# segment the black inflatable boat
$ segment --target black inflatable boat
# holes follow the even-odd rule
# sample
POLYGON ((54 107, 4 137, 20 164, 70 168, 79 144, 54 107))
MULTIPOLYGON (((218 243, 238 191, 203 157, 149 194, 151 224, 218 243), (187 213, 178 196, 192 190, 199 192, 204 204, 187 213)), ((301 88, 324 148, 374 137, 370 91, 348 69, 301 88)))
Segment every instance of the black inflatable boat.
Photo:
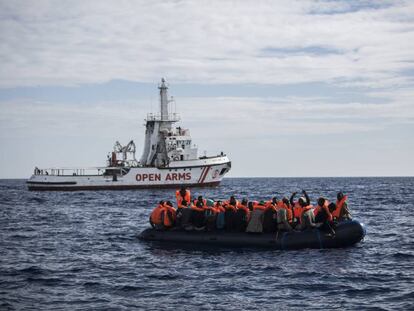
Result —
POLYGON ((198 231, 183 231, 175 230, 161 231, 150 228, 143 231, 139 236, 140 240, 150 241, 165 242, 170 244, 183 243, 197 245, 204 245, 230 247, 262 247, 283 250, 311 248, 317 249, 349 247, 355 245, 363 239, 366 233, 365 226, 356 220, 340 222, 335 229, 335 235, 329 234, 319 229, 300 231, 268 233, 233 233, 221 231, 212 232, 198 231))

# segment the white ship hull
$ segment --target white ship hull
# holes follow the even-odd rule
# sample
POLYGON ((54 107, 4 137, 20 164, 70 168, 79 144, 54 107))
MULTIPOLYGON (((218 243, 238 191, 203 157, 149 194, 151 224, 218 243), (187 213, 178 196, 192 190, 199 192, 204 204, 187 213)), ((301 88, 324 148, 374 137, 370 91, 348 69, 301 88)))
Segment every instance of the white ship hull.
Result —
POLYGON ((198 146, 193 144, 189 130, 173 125, 180 120, 177 113, 169 113, 169 106, 173 99, 168 100, 167 90, 168 86, 163 78, 159 87, 160 93, 160 114, 148 114, 145 120, 145 136, 142 156, 138 162, 135 156, 136 149, 135 144, 132 140, 124 147, 117 141, 114 146, 113 152, 107 157, 107 166, 91 168, 58 168, 40 169, 36 167, 33 174, 27 182, 29 190, 41 191, 50 190, 72 191, 81 190, 118 190, 148 188, 166 188, 182 186, 217 186, 231 167, 231 162, 223 152, 216 156, 208 157, 198 157, 198 146))
POLYGON ((40 191, 49 191, 53 190, 64 191, 95 190, 121 190, 136 189, 159 188, 175 188, 184 185, 191 187, 197 187, 218 186, 225 174, 230 170, 231 164, 229 160, 225 155, 216 157, 186 161, 171 162, 169 166, 165 168, 147 167, 138 167, 124 168, 127 173, 121 174, 119 168, 115 168, 120 174, 103 174, 113 168, 101 168, 102 174, 98 175, 90 175, 86 174, 82 175, 71 173, 72 175, 60 173, 65 171, 78 172, 83 169, 59 169, 49 170, 54 173, 32 175, 27 182, 29 190, 40 191))

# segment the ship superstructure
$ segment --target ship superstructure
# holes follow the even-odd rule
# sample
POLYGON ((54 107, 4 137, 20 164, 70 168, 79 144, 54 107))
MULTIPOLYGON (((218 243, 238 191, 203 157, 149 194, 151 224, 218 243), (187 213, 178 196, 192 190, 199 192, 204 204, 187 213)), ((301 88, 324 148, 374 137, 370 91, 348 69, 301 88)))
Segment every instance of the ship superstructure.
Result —
POLYGON ((111 189, 129 189, 159 187, 177 187, 182 185, 191 186, 214 186, 219 184, 224 176, 231 169, 231 162, 224 153, 214 156, 205 156, 199 157, 197 146, 193 144, 189 129, 174 126, 180 119, 178 113, 170 113, 169 108, 172 99, 168 99, 168 87, 164 78, 159 85, 160 99, 160 114, 148 114, 145 120, 146 131, 142 156, 138 162, 135 157, 136 149, 135 143, 131 140, 127 145, 123 146, 116 141, 113 151, 108 157, 107 166, 103 167, 81 168, 56 168, 40 169, 36 167, 34 173, 27 182, 29 190, 88 190, 111 189))

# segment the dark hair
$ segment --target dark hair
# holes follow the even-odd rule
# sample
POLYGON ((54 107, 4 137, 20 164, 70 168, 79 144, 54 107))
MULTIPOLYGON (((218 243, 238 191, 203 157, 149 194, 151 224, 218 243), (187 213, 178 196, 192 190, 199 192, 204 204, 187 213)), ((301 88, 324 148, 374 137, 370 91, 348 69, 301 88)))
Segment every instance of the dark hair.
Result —
POLYGON ((236 200, 234 196, 231 196, 229 202, 230 205, 236 205, 236 200))
POLYGON ((187 201, 183 199, 181 203, 181 205, 185 205, 185 206, 189 203, 187 201))
POLYGON ((277 201, 277 197, 273 197, 272 199, 272 203, 277 203, 278 199, 277 201))
POLYGON ((253 202, 248 202, 248 207, 251 212, 253 209, 253 202))
POLYGON ((335 203, 330 203, 328 206, 328 208, 331 213, 336 210, 337 207, 335 203))
POLYGON ((173 205, 171 201, 167 201, 166 203, 167 205, 172 207, 173 205))
POLYGON ((283 203, 285 203, 288 207, 290 204, 289 200, 285 197, 282 198, 283 203))
POLYGON ((337 196, 338 201, 340 201, 344 196, 343 192, 339 192, 338 191, 337 196))
POLYGON ((241 203, 242 205, 246 205, 248 202, 249 201, 245 198, 244 197, 241 203))
POLYGON ((187 191, 186 191, 185 187, 181 187, 180 194, 183 198, 185 196, 187 191))
POLYGON ((323 206, 324 205, 326 200, 322 197, 320 197, 317 202, 318 202, 319 207, 320 206, 323 206))
POLYGON ((164 201, 162 200, 158 203, 161 205, 165 204, 164 203, 164 201))

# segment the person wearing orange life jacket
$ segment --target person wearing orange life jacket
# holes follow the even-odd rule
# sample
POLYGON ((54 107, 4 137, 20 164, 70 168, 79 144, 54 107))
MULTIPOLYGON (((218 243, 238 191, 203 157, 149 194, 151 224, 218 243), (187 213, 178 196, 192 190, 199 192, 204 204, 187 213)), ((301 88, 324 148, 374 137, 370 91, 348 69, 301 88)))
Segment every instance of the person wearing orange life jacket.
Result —
POLYGON ((206 231, 213 231, 216 229, 216 225, 217 211, 215 207, 215 203, 213 200, 209 199, 207 199, 206 202, 206 204, 204 208, 205 223, 206 231))
POLYGON ((194 202, 191 206, 192 212, 191 221, 194 226, 196 230, 203 230, 205 227, 205 213, 204 213, 206 206, 206 200, 201 196, 199 196, 194 202))
POLYGON ((265 207, 267 208, 272 205, 275 206, 276 206, 278 201, 277 198, 278 197, 274 197, 270 200, 265 202, 265 207))
POLYGON ((164 204, 164 208, 161 213, 161 217, 164 227, 164 228, 168 229, 174 227, 176 218, 176 211, 173 205, 170 201, 168 201, 164 204))
POLYGON ((310 205, 310 200, 305 190, 302 190, 302 195, 303 193, 304 197, 300 197, 295 203, 294 198, 297 193, 298 192, 294 192, 290 198, 290 203, 293 208, 293 217, 294 217, 293 221, 293 225, 296 225, 300 223, 302 213, 302 209, 306 206, 310 205))
POLYGON ((286 210, 287 221, 290 223, 292 223, 293 217, 293 208, 290 204, 289 199, 288 199, 285 197, 284 196, 280 202, 279 200, 277 206, 286 210))
POLYGON ((186 189, 185 185, 180 188, 181 189, 176 191, 176 196, 177 206, 180 206, 183 200, 188 201, 186 202, 191 202, 191 197, 190 190, 186 189))
POLYGON ((223 206, 222 202, 220 200, 216 202, 215 201, 214 207, 216 211, 217 215, 216 220, 216 228, 220 230, 221 230, 225 228, 225 209, 223 206))
POLYGON ((236 211, 235 215, 233 215, 234 217, 234 227, 235 231, 239 232, 243 232, 246 230, 247 224, 249 219, 250 211, 247 207, 248 203, 247 199, 242 199, 241 203, 237 202, 236 211))
POLYGON ((267 233, 271 233, 276 231, 277 229, 277 211, 276 207, 278 201, 276 197, 273 197, 271 201, 265 202, 265 207, 263 219, 263 232, 267 233))
POLYGON ((328 207, 329 205, 329 201, 322 197, 321 196, 318 200, 318 203, 316 208, 314 212, 315 217, 315 221, 318 223, 323 223, 327 221, 332 223, 333 217, 328 207))
POLYGON ((296 228, 300 230, 312 229, 317 227, 317 225, 315 221, 315 218, 314 207, 310 204, 303 207, 301 212, 300 221, 299 225, 296 228))
POLYGON ((254 202, 249 202, 249 208, 250 210, 250 206, 253 210, 251 211, 250 218, 246 230, 246 232, 253 233, 262 233, 263 231, 263 225, 265 206, 264 207, 265 203, 264 201, 256 202, 258 201, 252 201, 254 202))
POLYGON ((237 206, 237 209, 240 210, 244 211, 246 220, 248 221, 250 216, 250 212, 251 212, 248 206, 248 201, 245 197, 237 206))
POLYGON ((332 207, 326 199, 322 197, 318 199, 317 213, 316 211, 315 221, 320 229, 327 232, 332 235, 335 235, 335 232, 332 226, 332 224, 333 218, 329 207, 331 206, 332 207))
POLYGON ((226 210, 225 213, 225 227, 226 231, 233 232, 237 231, 236 225, 236 215, 238 202, 233 195, 232 197, 231 195, 230 199, 224 202, 224 206, 226 210))
POLYGON ((192 226, 191 225, 191 220, 192 210, 189 205, 189 201, 188 203, 185 199, 183 200, 182 200, 180 205, 178 206, 176 215, 176 223, 177 227, 187 230, 190 230, 192 226))
POLYGON ((164 206, 165 202, 164 201, 160 201, 159 203, 154 209, 151 213, 150 216, 149 221, 152 227, 158 230, 160 230, 164 229, 163 221, 162 217, 162 213, 165 208, 164 206))
POLYGON ((347 202, 348 196, 344 195, 341 191, 337 195, 336 208, 332 213, 334 220, 339 222, 340 221, 351 219, 351 215, 348 206, 347 202))
POLYGON ((280 231, 291 231, 292 229, 291 224, 293 216, 292 210, 290 207, 289 201, 285 196, 283 199, 277 202, 276 210, 277 212, 277 229, 280 231))

